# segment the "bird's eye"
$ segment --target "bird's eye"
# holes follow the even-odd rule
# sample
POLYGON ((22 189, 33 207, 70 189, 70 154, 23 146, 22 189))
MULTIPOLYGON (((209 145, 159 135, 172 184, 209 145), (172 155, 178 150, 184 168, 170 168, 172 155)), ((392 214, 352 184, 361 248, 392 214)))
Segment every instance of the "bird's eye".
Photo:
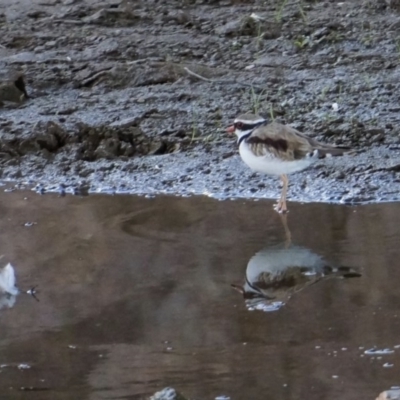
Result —
POLYGON ((237 122, 233 125, 235 125, 235 128, 240 129, 242 129, 244 125, 242 122, 237 122))

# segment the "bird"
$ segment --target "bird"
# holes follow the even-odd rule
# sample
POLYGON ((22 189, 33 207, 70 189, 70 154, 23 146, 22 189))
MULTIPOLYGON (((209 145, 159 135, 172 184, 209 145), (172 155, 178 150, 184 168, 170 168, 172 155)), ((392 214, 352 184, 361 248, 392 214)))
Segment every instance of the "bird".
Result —
POLYGON ((362 277, 357 268, 345 266, 337 266, 328 262, 321 256, 308 248, 291 244, 288 248, 283 242, 275 245, 266 246, 251 257, 247 265, 245 275, 245 281, 243 285, 232 284, 231 286, 241 293, 249 310, 275 311, 282 307, 294 294, 320 281, 332 278, 349 278, 362 277))
POLYGON ((319 159, 331 156, 340 156, 352 150, 347 147, 343 147, 333 146, 321 143, 291 127, 274 121, 270 122, 266 119, 257 114, 247 113, 239 116, 235 119, 233 125, 231 125, 225 130, 230 134, 236 134, 240 155, 243 161, 254 171, 266 174, 280 176, 283 183, 283 186, 280 198, 274 207, 276 211, 283 213, 287 212, 287 206, 286 202, 289 180, 287 175, 296 172, 301 171, 307 168, 319 159))

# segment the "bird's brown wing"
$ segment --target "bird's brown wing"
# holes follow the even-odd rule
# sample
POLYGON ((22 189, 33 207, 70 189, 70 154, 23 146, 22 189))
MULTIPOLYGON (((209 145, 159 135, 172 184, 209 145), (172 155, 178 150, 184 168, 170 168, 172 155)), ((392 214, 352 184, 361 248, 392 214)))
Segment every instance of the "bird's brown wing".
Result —
POLYGON ((305 135, 293 128, 289 126, 273 122, 273 123, 261 126, 253 131, 246 141, 253 153, 258 156, 262 156, 270 154, 285 161, 292 161, 302 159, 317 149, 320 157, 324 157, 329 154, 333 156, 341 155, 350 149, 344 148, 340 148, 323 144, 305 135))

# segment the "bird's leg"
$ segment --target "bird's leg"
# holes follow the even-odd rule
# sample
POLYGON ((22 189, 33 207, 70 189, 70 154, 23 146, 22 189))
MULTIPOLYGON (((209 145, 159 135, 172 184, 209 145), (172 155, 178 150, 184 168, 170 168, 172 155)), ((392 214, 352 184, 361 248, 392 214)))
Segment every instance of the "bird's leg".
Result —
POLYGON ((285 234, 285 248, 286 248, 290 247, 291 243, 291 232, 288 225, 287 218, 287 213, 284 214, 280 213, 279 215, 284 228, 285 234))
POLYGON ((286 213, 287 211, 286 199, 288 186, 288 182, 289 182, 288 178, 286 174, 282 174, 281 177, 282 183, 283 181, 283 186, 280 199, 275 207, 275 210, 281 213, 286 213))
POLYGON ((281 177, 283 184, 282 193, 281 195, 282 199, 282 203, 281 212, 286 213, 287 211, 286 199, 287 195, 288 186, 289 180, 287 175, 285 174, 284 173, 281 177))

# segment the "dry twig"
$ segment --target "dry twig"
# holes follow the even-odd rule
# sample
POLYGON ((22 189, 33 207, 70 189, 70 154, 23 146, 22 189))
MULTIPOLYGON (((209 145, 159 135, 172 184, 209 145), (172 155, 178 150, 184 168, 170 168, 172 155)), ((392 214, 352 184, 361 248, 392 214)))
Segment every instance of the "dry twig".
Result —
POLYGON ((188 74, 197 78, 198 79, 208 82, 212 83, 231 84, 235 84, 240 85, 246 87, 250 87, 256 90, 262 91, 265 90, 265 89, 254 85, 240 82, 233 80, 223 80, 209 79, 202 76, 192 71, 188 68, 184 66, 184 69, 188 74))

